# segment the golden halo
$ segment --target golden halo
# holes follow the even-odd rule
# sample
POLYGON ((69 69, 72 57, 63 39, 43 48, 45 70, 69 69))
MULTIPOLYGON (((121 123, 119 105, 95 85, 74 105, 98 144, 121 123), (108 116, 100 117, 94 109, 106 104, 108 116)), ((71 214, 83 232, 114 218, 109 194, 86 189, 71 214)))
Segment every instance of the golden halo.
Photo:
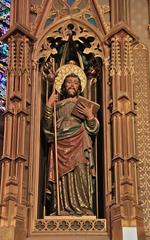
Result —
POLYGON ((56 90, 60 93, 61 87, 64 81, 65 77, 73 73, 78 76, 81 81, 82 91, 83 91, 86 85, 87 79, 87 78, 84 72, 79 66, 72 64, 66 64, 64 65, 57 70, 56 75, 55 82, 55 86, 56 90))

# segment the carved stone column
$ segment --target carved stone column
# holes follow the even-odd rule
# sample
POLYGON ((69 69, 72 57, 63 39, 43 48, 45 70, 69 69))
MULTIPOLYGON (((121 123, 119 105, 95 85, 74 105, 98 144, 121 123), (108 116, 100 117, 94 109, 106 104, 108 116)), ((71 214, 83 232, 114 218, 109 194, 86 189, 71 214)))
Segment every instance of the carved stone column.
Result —
POLYGON ((133 33, 130 28, 130 0, 111 0, 111 24, 112 28, 111 31, 107 37, 110 41, 111 53, 111 66, 110 71, 111 93, 110 99, 111 119, 112 150, 112 166, 111 170, 112 176, 112 203, 110 207, 111 211, 111 224, 112 240, 121 240, 128 235, 127 231, 133 231, 135 240, 137 236, 139 240, 144 240, 145 238, 143 222, 142 209, 139 203, 138 195, 137 168, 137 164, 138 160, 137 156, 136 141, 135 105, 134 98, 133 79, 134 73, 133 48, 133 44, 137 41, 137 37, 133 33))
POLYGON ((10 51, 8 67, 7 97, 6 110, 4 117, 4 139, 3 154, 1 159, 2 163, 1 196, 1 223, 3 235, 1 239, 16 239, 19 234, 25 238, 25 229, 27 210, 26 208, 28 199, 27 190, 28 166, 29 137, 30 123, 29 119, 30 113, 30 93, 31 89, 30 78, 30 45, 29 40, 26 36, 22 36, 19 32, 14 35, 11 35, 8 40, 10 51))
POLYGON ((12 5, 11 26, 10 30, 1 38, 8 43, 9 47, 8 73, 7 88, 6 110, 4 114, 4 129, 3 152, 1 160, 2 161, 2 165, 0 209, 0 240, 16 240, 21 238, 26 240, 26 230, 28 199, 28 170, 29 166, 28 162, 30 143, 29 144, 30 128, 30 115, 31 93, 31 84, 30 80, 31 72, 31 54, 33 37, 29 33, 27 29, 28 17, 29 10, 28 7, 28 1, 17 1, 12 1, 12 5), (20 11, 23 7, 24 11, 20 11))
POLYGON ((137 160, 135 134, 135 111, 134 106, 133 83, 134 66, 133 61, 132 45, 135 39, 125 28, 121 28, 109 36, 111 47, 111 66, 110 71, 111 93, 110 99, 112 136, 112 166, 111 170, 112 174, 112 203, 110 207, 111 209, 111 222, 112 240, 123 240, 123 233, 126 234, 127 227, 131 227, 130 230, 134 230, 137 234, 139 240, 145 240, 144 231, 142 213, 138 198, 137 167, 137 160))

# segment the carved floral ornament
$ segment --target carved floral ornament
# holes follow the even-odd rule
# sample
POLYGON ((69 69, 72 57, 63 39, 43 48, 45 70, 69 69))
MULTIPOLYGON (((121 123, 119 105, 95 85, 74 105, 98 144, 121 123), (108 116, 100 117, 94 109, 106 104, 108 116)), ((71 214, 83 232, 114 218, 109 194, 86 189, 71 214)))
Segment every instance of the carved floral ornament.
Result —
POLYGON ((42 41, 40 49, 39 58, 45 58, 45 61, 50 56, 54 57, 55 56, 61 52, 64 48, 65 44, 68 42, 72 47, 76 48, 79 53, 79 55, 83 54, 84 56, 88 54, 92 54, 95 57, 99 57, 103 59, 104 58, 103 49, 100 41, 97 36, 86 27, 80 24, 78 24, 73 21, 67 21, 66 24, 62 24, 56 27, 55 28, 50 34, 47 34, 43 41, 42 41))

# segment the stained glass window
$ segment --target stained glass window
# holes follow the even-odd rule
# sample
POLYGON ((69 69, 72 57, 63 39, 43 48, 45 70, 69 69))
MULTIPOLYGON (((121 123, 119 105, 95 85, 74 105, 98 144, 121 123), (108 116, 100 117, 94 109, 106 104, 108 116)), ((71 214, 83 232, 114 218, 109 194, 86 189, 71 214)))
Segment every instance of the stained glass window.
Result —
MULTIPOLYGON (((5 110, 5 105, 6 89, 7 71, 8 53, 8 46, 7 44, 0 41, 0 110, 5 110)), ((9 27, 10 21, 10 4, 11 0, 0 0, 0 36, 1 36, 6 33, 9 27)))

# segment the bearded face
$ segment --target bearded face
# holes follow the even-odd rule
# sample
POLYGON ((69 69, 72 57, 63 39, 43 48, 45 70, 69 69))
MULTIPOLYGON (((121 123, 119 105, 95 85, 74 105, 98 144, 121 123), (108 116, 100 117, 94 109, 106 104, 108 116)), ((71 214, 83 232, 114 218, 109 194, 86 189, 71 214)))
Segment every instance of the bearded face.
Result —
POLYGON ((80 78, 79 80, 78 76, 72 74, 72 75, 67 76, 62 86, 62 90, 61 92, 65 98, 73 97, 78 96, 81 92, 81 87, 80 78))
POLYGON ((65 82, 65 86, 66 92, 69 97, 73 97, 77 96, 78 91, 79 87, 79 79, 75 77, 71 77, 71 76, 67 78, 65 82))

